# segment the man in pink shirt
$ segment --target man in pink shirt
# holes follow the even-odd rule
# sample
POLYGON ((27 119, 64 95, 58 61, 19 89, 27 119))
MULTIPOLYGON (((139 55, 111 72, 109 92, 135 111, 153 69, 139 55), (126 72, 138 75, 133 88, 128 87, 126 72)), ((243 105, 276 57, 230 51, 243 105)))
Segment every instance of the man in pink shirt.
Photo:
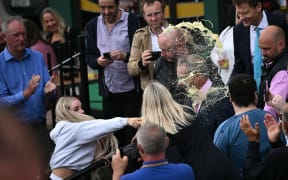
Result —
POLYGON ((286 45, 285 35, 282 29, 277 26, 271 25, 264 29, 259 38, 259 47, 261 48, 263 61, 264 65, 262 68, 261 85, 260 83, 259 95, 258 108, 264 108, 264 110, 269 112, 276 118, 278 118, 276 111, 272 106, 268 105, 270 103, 264 103, 272 100, 273 95, 279 95, 283 97, 286 101, 288 97, 288 76, 287 72, 288 58, 288 54, 287 50, 286 45))
POLYGON ((218 126, 225 120, 234 115, 233 107, 230 101, 228 95, 228 91, 226 87, 220 86, 216 83, 212 81, 209 76, 209 72, 211 70, 207 64, 207 60, 203 57, 199 55, 195 54, 191 54, 185 57, 180 57, 177 62, 177 75, 179 79, 178 83, 183 86, 189 99, 192 102, 189 104, 185 104, 192 107, 200 122, 203 124, 212 140, 215 132, 218 126))

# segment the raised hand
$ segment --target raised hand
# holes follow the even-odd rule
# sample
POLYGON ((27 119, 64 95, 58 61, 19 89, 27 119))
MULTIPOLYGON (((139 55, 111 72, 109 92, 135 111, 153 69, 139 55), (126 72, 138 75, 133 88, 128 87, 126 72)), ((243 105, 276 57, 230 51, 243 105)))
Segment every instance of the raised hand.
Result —
POLYGON ((243 115, 240 119, 240 127, 243 132, 247 137, 249 140, 250 141, 255 142, 259 142, 260 136, 260 128, 258 123, 255 123, 255 129, 252 127, 249 119, 248 115, 243 115))
POLYGON ((268 137, 270 142, 275 143, 273 142, 277 142, 281 132, 281 122, 277 122, 272 116, 273 115, 268 114, 265 114, 264 124, 267 130, 268 137))
POLYGON ((53 81, 54 79, 54 74, 48 82, 47 80, 47 84, 46 82, 44 89, 44 93, 47 94, 53 92, 56 88, 56 86, 53 81))
POLYGON ((33 95, 40 82, 41 77, 39 76, 41 75, 37 75, 33 74, 31 79, 30 80, 28 85, 24 90, 23 94, 25 98, 28 98, 33 95))

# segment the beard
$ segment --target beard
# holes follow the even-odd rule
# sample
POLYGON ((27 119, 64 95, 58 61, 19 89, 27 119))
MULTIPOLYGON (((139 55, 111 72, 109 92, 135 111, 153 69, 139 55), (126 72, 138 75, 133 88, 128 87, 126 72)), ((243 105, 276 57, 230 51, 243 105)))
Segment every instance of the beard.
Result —
POLYGON ((271 58, 267 57, 263 57, 263 62, 266 63, 270 63, 272 61, 271 58))

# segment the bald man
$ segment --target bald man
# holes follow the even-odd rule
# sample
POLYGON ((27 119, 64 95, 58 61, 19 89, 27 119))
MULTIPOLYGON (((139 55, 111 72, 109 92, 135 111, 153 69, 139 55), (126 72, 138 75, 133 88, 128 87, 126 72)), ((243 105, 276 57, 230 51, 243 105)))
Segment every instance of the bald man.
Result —
POLYGON ((278 118, 276 111, 273 107, 268 105, 270 103, 265 103, 265 101, 272 101, 273 95, 277 94, 282 96, 286 101, 288 97, 288 76, 287 72, 288 58, 288 53, 286 48, 286 44, 285 35, 282 29, 277 26, 272 25, 264 29, 259 38, 259 47, 261 48, 264 66, 262 68, 262 72, 260 88, 259 94, 258 107, 270 112, 274 117, 274 118, 278 118), (268 86, 269 90, 269 95, 265 89, 266 89, 268 86), (270 96, 264 96, 265 92, 270 96))

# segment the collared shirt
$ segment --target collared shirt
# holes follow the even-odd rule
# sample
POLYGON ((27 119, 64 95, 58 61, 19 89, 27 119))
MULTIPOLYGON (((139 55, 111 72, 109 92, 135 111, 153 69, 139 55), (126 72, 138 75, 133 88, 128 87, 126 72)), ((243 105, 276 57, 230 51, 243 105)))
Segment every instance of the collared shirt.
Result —
POLYGON ((0 54, 0 102, 5 105, 16 107, 18 113, 20 118, 24 121, 35 123, 39 123, 44 121, 46 116, 44 101, 45 96, 44 93, 44 89, 46 82, 50 80, 50 76, 47 69, 44 58, 39 52, 26 48, 22 59, 18 60, 13 57, 10 53, 6 47, 0 54), (23 91, 28 85, 31 79, 33 74, 40 75, 41 79, 39 84, 35 92, 32 96, 27 99, 24 96, 23 91))
POLYGON ((184 180, 194 180, 195 178, 194 172, 192 168, 192 167, 187 164, 181 163, 169 163, 167 164, 165 163, 161 165, 156 165, 162 162, 164 162, 167 160, 158 160, 160 161, 156 161, 144 162, 143 165, 149 165, 152 167, 142 168, 141 168, 131 173, 129 173, 125 174, 120 177, 120 180, 135 180, 133 179, 142 180, 148 180, 146 179, 152 180, 156 180, 160 179, 171 180, 179 179, 184 180))
MULTIPOLYGON (((265 28, 269 26, 267 18, 267 16, 263 10, 262 13, 262 19, 258 26, 251 25, 250 28, 250 50, 252 58, 254 55, 254 46, 255 42, 254 42, 256 35, 255 27, 256 29, 256 27, 261 28, 260 33, 261 35, 261 33, 265 28)), ((253 57, 252 60, 253 62, 253 57)))
MULTIPOLYGON (((283 97, 283 99, 287 99, 288 97, 288 75, 286 70, 280 70, 282 71, 278 71, 274 76, 271 81, 269 89, 269 92, 275 95, 279 95, 283 97)), ((264 110, 270 112, 273 117, 276 118, 277 118, 277 113, 273 107, 268 105, 265 102, 264 110)))
MULTIPOLYGON (((208 91, 212 85, 212 82, 209 78, 201 88, 200 90, 200 94, 204 96, 204 97, 206 96, 208 91)), ((195 109, 194 109, 197 114, 199 110, 201 106, 201 104, 202 102, 199 102, 199 103, 195 105, 195 109)), ((202 98, 201 98, 202 100, 204 99, 202 98)))
MULTIPOLYGON (((109 32, 104 22, 102 14, 99 16, 97 24, 97 46, 102 54, 106 52, 110 52, 113 50, 119 50, 123 52, 130 52, 130 48, 128 32, 128 13, 122 10, 121 11, 121 15, 120 19, 113 27, 109 32)), ((113 93, 118 93, 127 92, 135 89, 133 78, 128 74, 127 65, 126 63, 122 61, 114 60, 113 63, 105 67, 104 71, 105 79, 105 83, 109 91, 113 93)))
MULTIPOLYGON (((149 31, 151 35, 151 44, 152 42, 151 46, 152 44, 151 48, 152 46, 152 51, 161 51, 161 50, 158 43, 158 35, 154 34, 149 27, 149 31)), ((163 26, 162 29, 164 29, 163 26)))

